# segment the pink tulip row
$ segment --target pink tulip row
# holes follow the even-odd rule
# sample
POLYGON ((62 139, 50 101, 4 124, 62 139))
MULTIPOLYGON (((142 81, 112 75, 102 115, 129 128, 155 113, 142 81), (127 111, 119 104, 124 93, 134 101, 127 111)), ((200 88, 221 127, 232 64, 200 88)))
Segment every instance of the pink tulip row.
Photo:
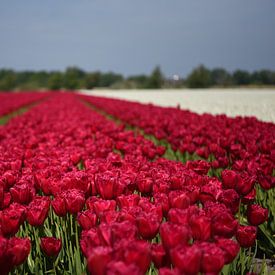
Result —
POLYGON ((275 165, 275 124, 271 123, 262 122, 253 117, 242 117, 230 118, 224 115, 213 115, 207 114, 199 115, 195 113, 177 108, 167 108, 155 106, 151 104, 145 104, 110 98, 82 96, 83 99, 117 118, 121 119, 124 123, 141 128, 147 134, 153 135, 159 139, 165 139, 171 144, 173 149, 182 153, 195 154, 205 159, 212 155, 214 158, 211 163, 211 167, 223 169, 229 167, 237 172, 246 173, 254 177, 257 182, 265 189, 269 189, 275 186, 275 181, 273 176, 275 165))
MULTIPOLYGON (((161 158, 166 149, 156 145, 142 136, 131 131, 126 131, 123 126, 118 125, 81 103, 78 96, 67 94, 59 94, 38 105, 25 114, 12 120, 8 125, 0 128, 0 249, 0 274, 5 274, 25 261, 29 253, 37 257, 39 249, 49 258, 57 257, 64 249, 71 250, 66 252, 73 257, 78 249, 87 260, 88 273, 99 275, 108 274, 145 274, 150 267, 158 269, 160 274, 218 274, 224 266, 231 263, 238 255, 240 247, 247 248, 254 245, 257 234, 257 226, 268 220, 268 210, 255 203, 254 185, 256 179, 247 173, 236 170, 224 170, 221 179, 207 175, 212 166, 205 160, 191 161, 185 164, 161 158), (80 240, 72 249, 72 240, 63 237, 74 231, 72 224, 67 223, 69 217, 82 228, 80 240), (39 228, 40 249, 36 244, 32 235, 25 235, 29 228, 39 228), (63 233, 59 237, 54 222, 59 220, 64 226, 56 225, 63 233), (240 218, 240 204, 245 211, 240 218), (47 231, 50 227, 52 237, 47 231), (13 246, 14 241, 19 245, 13 246)), ((71 270, 67 270, 72 274, 78 272, 71 270)))
POLYGON ((0 116, 2 116, 10 113, 17 110, 18 109, 35 102, 40 100, 49 95, 45 93, 29 92, 27 93, 12 94, 0 93, 0 103, 1 101, 0 108, 0 116))

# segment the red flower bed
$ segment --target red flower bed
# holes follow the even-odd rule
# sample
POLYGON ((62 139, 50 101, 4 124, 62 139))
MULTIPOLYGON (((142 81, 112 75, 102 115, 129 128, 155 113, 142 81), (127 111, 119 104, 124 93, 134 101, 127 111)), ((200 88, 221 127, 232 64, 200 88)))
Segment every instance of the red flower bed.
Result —
MULTIPOLYGON (((137 133, 127 130, 94 111, 80 102, 78 96, 67 94, 59 94, 33 108, 25 114, 12 120, 5 126, 0 128, 0 248, 0 274, 6 274, 17 266, 24 262, 17 270, 23 273, 34 274, 50 272, 58 274, 65 271, 71 274, 83 274, 86 270, 92 274, 145 274, 148 269, 158 269, 160 274, 196 274, 200 272, 206 274, 218 274, 224 266, 231 263, 237 256, 241 247, 247 248, 254 245, 257 235, 257 226, 268 219, 268 211, 255 203, 252 192, 255 184, 254 174, 250 174, 245 170, 224 171, 221 179, 207 175, 212 166, 206 161, 201 160, 185 164, 161 158, 165 150, 137 133), (240 208, 247 207, 247 214, 241 214, 240 208), (84 258, 88 261, 86 268, 84 258), (3 265, 7 260, 9 265, 3 265)), ((268 161, 265 167, 270 167, 268 161)))
POLYGON ((18 109, 35 102, 40 100, 48 96, 49 95, 45 93, 29 92, 27 93, 20 93, 16 94, 6 93, 0 93, 0 103, 1 101, 0 108, 0 116, 2 116, 10 113, 17 110, 18 109))

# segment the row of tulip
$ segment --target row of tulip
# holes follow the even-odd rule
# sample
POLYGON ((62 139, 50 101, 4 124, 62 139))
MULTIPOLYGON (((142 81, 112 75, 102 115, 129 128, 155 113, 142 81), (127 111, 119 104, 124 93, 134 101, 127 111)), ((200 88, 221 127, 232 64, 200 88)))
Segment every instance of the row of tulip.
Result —
POLYGON ((14 94, 0 93, 0 103, 1 101, 0 108, 0 117, 8 114, 34 102, 38 101, 46 97, 49 94, 43 93, 31 92, 28 92, 24 93, 14 94))
POLYGON ((120 120, 120 122, 143 131, 146 135, 158 144, 166 145, 168 149, 165 156, 185 162, 189 159, 203 159, 208 161, 211 166, 211 173, 219 178, 224 180, 225 184, 224 188, 231 188, 236 190, 239 194, 253 198, 266 207, 270 209, 270 214, 268 223, 261 227, 261 234, 265 244, 263 249, 270 257, 274 256, 275 244, 274 231, 275 233, 275 206, 274 199, 275 193, 274 189, 275 185, 275 124, 271 123, 262 122, 253 117, 242 117, 230 118, 223 115, 198 114, 178 108, 167 108, 155 106, 151 104, 144 104, 122 100, 103 97, 95 97, 81 96, 82 99, 88 102, 100 110, 120 120), (243 181, 246 182, 245 187, 246 190, 241 190, 238 183, 243 181))
POLYGON ((252 270, 251 259, 251 248, 256 242, 258 227, 268 220, 268 210, 256 203, 253 191, 255 182, 250 176, 239 171, 224 170, 220 179, 208 175, 212 165, 204 160, 190 161, 185 164, 160 157, 165 153, 165 148, 154 143, 133 131, 125 130, 124 125, 118 125, 84 105, 77 96, 66 94, 57 94, 21 116, 13 119, 5 126, 0 128, 0 274, 6 274, 10 271, 15 274, 84 274, 87 270, 92 274, 140 274, 158 272, 162 274, 218 274, 223 269, 224 274, 240 274, 252 270))

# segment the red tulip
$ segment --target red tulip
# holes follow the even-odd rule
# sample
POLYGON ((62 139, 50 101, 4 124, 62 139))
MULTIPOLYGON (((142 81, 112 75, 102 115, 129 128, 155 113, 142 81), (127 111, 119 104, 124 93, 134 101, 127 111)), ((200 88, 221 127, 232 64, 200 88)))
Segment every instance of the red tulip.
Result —
POLYGON ((241 226, 241 224, 238 228, 237 232, 236 237, 241 247, 247 248, 252 246, 254 245, 257 234, 257 227, 253 226, 241 226))
POLYGON ((116 243, 124 239, 128 241, 132 241, 138 238, 138 231, 136 226, 135 223, 133 223, 129 221, 124 221, 122 222, 112 224, 111 231, 112 235, 112 239, 113 243, 116 243))
POLYGON ((249 205, 247 209, 247 214, 248 222, 252 225, 259 225, 263 223, 268 220, 268 209, 264 208, 257 204, 252 204, 254 205, 249 205))
POLYGON ((25 207, 24 207, 19 204, 15 203, 10 205, 10 207, 5 209, 2 213, 0 217, 1 230, 3 234, 3 235, 7 236, 11 235, 15 235, 19 229, 20 225, 24 222, 25 216, 25 207))
POLYGON ((232 237, 236 232, 238 224, 238 220, 234 219, 233 215, 228 212, 220 212, 212 218, 211 227, 212 225, 212 234, 229 238, 230 237, 232 237))
POLYGON ((148 177, 139 177, 137 180, 137 186, 139 191, 144 194, 148 194, 151 193, 153 186, 153 182, 152 178, 148 177))
POLYGON ((65 201, 64 197, 58 196, 54 198, 55 199, 51 201, 51 204, 54 211, 57 216, 62 217, 66 216, 67 212, 65 201))
POLYGON ((235 171, 231 170, 223 170, 221 174, 223 184, 224 188, 229 189, 234 189, 239 179, 239 177, 237 173, 235 171))
POLYGON ((152 260, 154 264, 157 268, 164 266, 166 259, 166 254, 165 250, 162 245, 163 244, 159 244, 153 243, 151 246, 151 250, 152 260))
POLYGON ((155 215, 151 213, 148 213, 142 212, 140 216, 137 219, 137 224, 139 233, 142 238, 147 239, 152 239, 157 235, 159 228, 160 224, 158 216, 155 215))
POLYGON ((250 193, 254 186, 255 182, 255 178, 250 176, 246 174, 242 174, 240 178, 239 176, 236 186, 236 190, 239 194, 244 196, 250 193))
POLYGON ((110 224, 114 223, 118 220, 119 216, 120 213, 117 211, 111 210, 109 211, 105 211, 101 213, 100 214, 100 218, 99 216, 100 222, 101 223, 105 223, 110 224))
POLYGON ((170 222, 167 222, 160 225, 160 234, 163 245, 166 249, 170 249, 180 244, 187 244, 188 242, 191 238, 191 233, 189 228, 183 225, 180 225, 174 224, 170 222))
POLYGON ((106 199, 110 199, 114 198, 114 192, 115 186, 117 182, 117 175, 112 173, 113 172, 107 172, 109 173, 99 174, 97 175, 95 180, 95 184, 97 191, 101 197, 101 198, 106 199))
POLYGON ((87 211, 79 212, 77 215, 77 220, 79 224, 82 228, 84 230, 88 230, 96 225, 97 219, 97 217, 94 212, 90 210, 85 210, 87 211))
POLYGON ((109 247, 104 247, 100 246, 93 249, 89 252, 87 264, 88 266, 89 272, 94 275, 102 275, 106 274, 107 268, 108 263, 110 263, 113 257, 113 249, 109 247))
POLYGON ((185 192, 180 191, 176 190, 178 191, 171 191, 169 194, 169 199, 170 207, 173 208, 177 208, 184 209, 188 208, 190 204, 190 200, 188 196, 185 192))
POLYGON ((183 272, 185 274, 198 274, 200 270, 201 261, 202 257, 202 253, 200 249, 200 248, 195 245, 190 246, 180 245, 170 251, 171 259, 173 265, 183 272))
POLYGON ((71 214, 76 214, 82 210, 85 204, 85 199, 84 192, 77 189, 71 189, 63 193, 62 194, 62 195, 65 201, 67 211, 71 214))
POLYGON ((27 258, 30 252, 31 247, 31 243, 29 239, 27 238, 20 238, 14 237, 8 240, 8 247, 6 253, 12 262, 13 267, 14 266, 17 266, 23 263, 27 258))
POLYGON ((97 199, 93 204, 93 208, 97 216, 100 216, 100 214, 106 211, 115 211, 116 207, 116 201, 114 200, 109 200, 97 199))
POLYGON ((59 253, 62 247, 62 243, 61 240, 51 237, 44 237, 42 238, 41 239, 41 248, 44 253, 49 257, 56 257, 59 253))
POLYGON ((134 264, 126 264, 125 262, 121 261, 111 261, 107 266, 107 270, 106 275, 123 275, 127 274, 136 275, 141 275, 144 273, 134 264))
POLYGON ((146 272, 150 265, 151 261, 151 257, 149 244, 145 241, 137 240, 136 241, 128 242, 120 248, 122 249, 123 261, 128 264, 132 264, 133 263, 137 266, 138 266, 140 270, 144 273, 146 272))
POLYGON ((80 243, 81 250, 86 258, 88 258, 88 256, 91 250, 96 247, 102 245, 101 239, 100 239, 97 228, 91 228, 90 230, 86 231, 82 231, 80 243))
POLYGON ((219 239, 216 241, 216 245, 224 252, 224 256, 225 264, 229 264, 230 263, 235 259, 239 252, 240 248, 239 244, 236 242, 230 239, 219 239))
POLYGON ((17 185, 13 186, 10 190, 12 197, 13 201, 22 204, 28 204, 33 198, 35 194, 35 190, 32 188, 27 184, 23 184, 21 185, 17 185))
POLYGON ((126 207, 130 207, 137 206, 139 202, 140 198, 140 196, 136 194, 133 194, 129 195, 122 195, 118 197, 117 198, 117 202, 119 207, 121 208, 126 207))
POLYGON ((41 226, 44 222, 47 217, 50 206, 50 198, 48 197, 41 197, 37 196, 29 205, 27 211, 27 217, 26 217, 29 224, 33 226, 41 226))
POLYGON ((159 271, 158 274, 161 275, 182 275, 182 272, 178 269, 176 268, 172 269, 167 267, 163 267, 158 270, 159 271))
POLYGON ((233 214, 236 214, 238 211, 240 203, 240 197, 237 192, 233 189, 229 189, 222 191, 218 196, 218 201, 224 204, 231 210, 233 214))
POLYGON ((202 250, 201 271, 207 273, 211 273, 211 272, 215 273, 219 273, 223 267, 225 263, 223 250, 221 249, 213 243, 201 243, 199 246, 202 250))
POLYGON ((211 219, 207 217, 204 215, 193 215, 190 219, 190 220, 189 224, 192 232, 193 239, 198 240, 204 241, 208 240, 211 236, 211 219))

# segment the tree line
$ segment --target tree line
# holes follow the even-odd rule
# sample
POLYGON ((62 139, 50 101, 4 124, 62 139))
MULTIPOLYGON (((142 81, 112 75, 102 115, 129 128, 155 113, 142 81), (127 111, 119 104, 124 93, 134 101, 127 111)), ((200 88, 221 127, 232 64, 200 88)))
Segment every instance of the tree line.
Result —
POLYGON ((121 74, 110 72, 104 73, 99 71, 91 72, 87 72, 77 67, 68 67, 64 72, 56 71, 16 71, 8 69, 0 69, 0 90, 4 91, 15 90, 31 90, 44 89, 57 90, 64 89, 68 90, 101 88, 128 89, 148 89, 171 88, 184 88, 182 87, 195 88, 222 87, 243 86, 255 85, 256 86, 263 86, 275 85, 275 72, 270 70, 261 70, 253 72, 249 72, 244 70, 237 70, 231 73, 222 68, 209 69, 202 65, 194 69, 186 78, 166 78, 158 65, 149 75, 138 75, 125 77, 121 74))

